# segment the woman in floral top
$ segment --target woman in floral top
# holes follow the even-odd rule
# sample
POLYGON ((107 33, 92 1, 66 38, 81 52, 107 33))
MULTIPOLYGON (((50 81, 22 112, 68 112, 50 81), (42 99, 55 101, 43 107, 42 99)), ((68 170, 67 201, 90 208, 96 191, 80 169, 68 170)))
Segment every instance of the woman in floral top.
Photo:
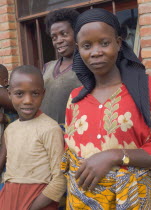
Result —
POLYGON ((91 9, 81 14, 78 19, 75 29, 75 36, 78 47, 74 56, 74 63, 73 68, 84 87, 74 89, 71 94, 67 105, 66 116, 66 132, 65 136, 66 146, 66 150, 62 162, 62 170, 67 177, 68 185, 67 209, 101 210, 103 209, 108 210, 115 209, 120 210, 135 209, 151 209, 151 173, 148 168, 151 168, 151 156, 150 109, 149 84, 151 84, 143 66, 132 51, 120 37, 120 26, 117 18, 113 14, 102 9, 91 9))

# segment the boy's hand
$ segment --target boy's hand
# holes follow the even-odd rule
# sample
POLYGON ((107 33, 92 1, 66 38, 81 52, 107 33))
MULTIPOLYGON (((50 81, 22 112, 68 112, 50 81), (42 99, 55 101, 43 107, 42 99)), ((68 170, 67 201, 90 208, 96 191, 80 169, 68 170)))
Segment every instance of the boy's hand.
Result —
MULTIPOLYGON (((78 179, 79 179, 78 184, 79 187, 80 185, 83 189, 84 190, 94 190, 94 189, 99 182, 101 178, 102 178, 111 170, 113 166, 115 166, 119 165, 119 160, 120 160, 119 156, 116 156, 115 152, 112 152, 112 150, 107 150, 109 151, 100 152, 91 156, 90 158, 84 160, 81 165, 79 169, 76 173, 75 178, 78 179)), ((122 161, 122 156, 121 159, 122 161)), ((121 156, 121 153, 120 154, 121 156)))
POLYGON ((45 196, 41 193, 33 202, 29 209, 30 210, 41 210, 43 208, 48 206, 52 201, 52 200, 45 196))

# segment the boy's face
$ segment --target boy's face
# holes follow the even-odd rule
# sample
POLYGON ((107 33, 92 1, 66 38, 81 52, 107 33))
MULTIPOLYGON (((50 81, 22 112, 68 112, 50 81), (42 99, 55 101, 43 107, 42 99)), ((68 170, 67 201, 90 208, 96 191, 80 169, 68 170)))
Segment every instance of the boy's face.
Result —
POLYGON ((32 119, 35 115, 39 108, 43 99, 44 93, 45 92, 42 81, 40 78, 40 76, 35 74, 30 74, 18 73, 16 72, 13 76, 10 87, 9 91, 9 95, 12 101, 12 103, 19 116, 20 120, 23 121, 32 119))
POLYGON ((60 56, 65 57, 72 57, 74 50, 75 44, 74 37, 74 33, 72 28, 69 22, 65 21, 59 21, 61 22, 57 22, 52 25, 50 31, 51 36, 53 45, 54 47, 57 51, 60 56))

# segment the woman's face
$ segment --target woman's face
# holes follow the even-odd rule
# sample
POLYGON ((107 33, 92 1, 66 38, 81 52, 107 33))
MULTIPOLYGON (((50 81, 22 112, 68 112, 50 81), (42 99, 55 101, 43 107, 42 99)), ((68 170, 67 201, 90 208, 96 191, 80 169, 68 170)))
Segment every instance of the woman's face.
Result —
POLYGON ((115 31, 112 27, 107 24, 103 22, 92 22, 84 25, 83 25, 78 33, 77 38, 77 42, 80 54, 82 59, 85 64, 90 70, 90 71, 94 73, 94 75, 104 75, 112 71, 116 66, 116 62, 119 50, 120 50, 121 42, 121 38, 116 36, 115 31))
POLYGON ((69 22, 65 21, 59 21, 61 22, 57 22, 52 25, 50 31, 51 36, 53 45, 56 50, 57 50, 59 55, 62 57, 69 57, 69 58, 73 56, 74 48, 75 48, 74 33, 72 28, 69 22))

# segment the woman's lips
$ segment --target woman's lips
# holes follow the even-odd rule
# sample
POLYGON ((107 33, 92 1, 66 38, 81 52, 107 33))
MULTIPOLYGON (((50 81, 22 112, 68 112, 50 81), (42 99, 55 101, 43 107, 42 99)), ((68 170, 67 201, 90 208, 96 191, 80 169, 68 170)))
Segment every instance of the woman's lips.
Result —
POLYGON ((67 46, 61 46, 63 47, 58 47, 57 49, 59 53, 63 52, 69 47, 67 46))
POLYGON ((94 67, 101 67, 105 65, 107 63, 103 62, 96 62, 89 64, 94 67))

